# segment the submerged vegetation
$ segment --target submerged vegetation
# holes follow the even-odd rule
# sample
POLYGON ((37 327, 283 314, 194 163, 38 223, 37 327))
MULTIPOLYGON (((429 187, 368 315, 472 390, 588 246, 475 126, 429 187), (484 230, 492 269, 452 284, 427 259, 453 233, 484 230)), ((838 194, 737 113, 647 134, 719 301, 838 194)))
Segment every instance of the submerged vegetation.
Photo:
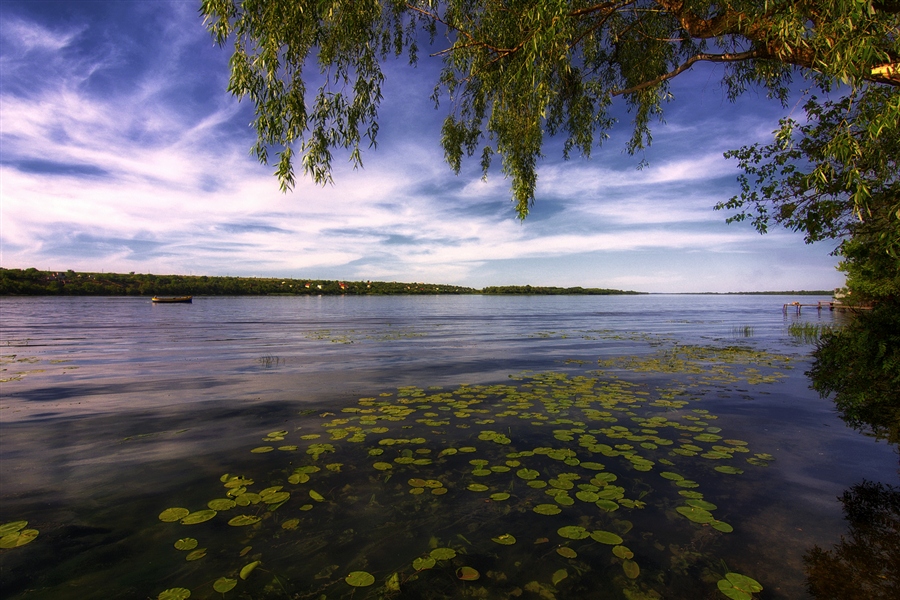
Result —
POLYGON ((169 546, 170 588, 146 591, 161 599, 234 593, 255 597, 517 598, 523 595, 553 600, 599 593, 634 600, 721 595, 732 599, 749 600, 766 585, 723 564, 720 538, 741 527, 741 506, 734 498, 742 473, 767 466, 775 457, 716 426, 717 416, 701 406, 702 397, 733 385, 757 385, 778 380, 791 362, 787 357, 747 349, 686 346, 658 349, 650 354, 599 361, 598 369, 575 373, 523 372, 506 384, 424 388, 408 386, 303 416, 279 430, 265 432, 244 458, 234 457, 235 467, 180 506, 160 506, 157 526, 169 546))
POLYGON ((835 331, 835 326, 828 324, 823 324, 807 322, 794 322, 789 325, 787 329, 789 335, 794 338, 805 343, 816 343, 823 335, 835 331))

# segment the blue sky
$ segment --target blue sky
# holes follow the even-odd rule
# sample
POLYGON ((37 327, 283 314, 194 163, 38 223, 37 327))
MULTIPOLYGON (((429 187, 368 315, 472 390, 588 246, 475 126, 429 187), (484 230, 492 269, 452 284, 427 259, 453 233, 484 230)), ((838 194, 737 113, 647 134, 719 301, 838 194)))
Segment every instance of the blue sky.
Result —
POLYGON ((334 184, 323 188, 300 178, 294 192, 282 195, 270 167, 260 165, 248 152, 256 137, 250 127, 252 108, 226 93, 229 51, 215 47, 198 14, 199 1, 132 0, 1 1, 0 17, 0 267, 57 270, 261 276, 357 280, 423 281, 474 286, 516 284, 605 287, 653 292, 720 292, 835 288, 844 283, 828 243, 805 246, 801 235, 779 229, 761 237, 747 224, 725 224, 726 215, 711 207, 737 193, 736 164, 721 157, 724 151, 769 138, 779 118, 794 110, 752 92, 730 104, 719 84, 720 66, 701 65, 677 79, 665 123, 655 126, 645 169, 623 151, 631 118, 619 107, 622 124, 590 158, 563 161, 559 140, 551 140, 540 165, 536 204, 527 221, 517 221, 507 182, 498 171, 482 182, 477 160, 466 163, 459 177, 444 164, 438 138, 444 113, 429 100, 440 60, 423 57, 414 69, 403 59, 388 61, 377 149, 363 153, 364 168, 355 172, 340 154, 335 161, 334 184))

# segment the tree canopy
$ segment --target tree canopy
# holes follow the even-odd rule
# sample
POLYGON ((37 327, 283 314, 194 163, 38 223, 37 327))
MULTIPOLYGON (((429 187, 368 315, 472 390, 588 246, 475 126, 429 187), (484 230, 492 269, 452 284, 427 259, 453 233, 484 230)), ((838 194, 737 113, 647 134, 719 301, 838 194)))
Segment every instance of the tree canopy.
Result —
POLYGON ((203 0, 201 12, 218 44, 233 43, 229 91, 255 103, 258 140, 254 150, 261 162, 277 161, 276 173, 284 190, 295 184, 295 160, 317 183, 329 182, 334 149, 348 151, 353 164, 361 164, 361 147, 377 143, 377 114, 384 77, 381 62, 390 55, 406 55, 415 64, 426 33, 444 64, 433 98, 448 105, 441 141, 448 164, 458 172, 463 157, 478 154, 485 173, 498 154, 520 218, 526 217, 535 195, 537 165, 547 135, 563 135, 565 157, 575 150, 587 156, 615 124, 610 108, 619 97, 633 114, 632 133, 627 149, 633 152, 651 143, 650 123, 661 116, 672 79, 702 61, 725 64, 722 82, 733 99, 751 86, 764 88, 770 96, 784 101, 793 78, 798 74, 823 91, 840 84, 862 98, 872 89, 889 88, 877 126, 898 129, 900 102, 896 90, 900 83, 900 2, 893 0, 620 0, 601 2, 586 0, 203 0), (308 90, 309 81, 325 82, 314 92, 308 90))

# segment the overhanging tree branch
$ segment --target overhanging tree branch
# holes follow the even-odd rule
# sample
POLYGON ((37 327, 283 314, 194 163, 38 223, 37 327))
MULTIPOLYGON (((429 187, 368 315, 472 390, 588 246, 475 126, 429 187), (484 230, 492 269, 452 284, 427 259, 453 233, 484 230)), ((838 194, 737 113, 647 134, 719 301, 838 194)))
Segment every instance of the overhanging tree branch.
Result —
POLYGON ((661 76, 634 86, 625 89, 613 91, 611 95, 616 96, 637 92, 656 85, 674 77, 689 69, 694 63, 702 61, 715 62, 734 62, 754 59, 760 57, 760 53, 755 50, 739 53, 712 54, 703 53, 695 55, 689 58, 682 64, 675 69, 661 76))

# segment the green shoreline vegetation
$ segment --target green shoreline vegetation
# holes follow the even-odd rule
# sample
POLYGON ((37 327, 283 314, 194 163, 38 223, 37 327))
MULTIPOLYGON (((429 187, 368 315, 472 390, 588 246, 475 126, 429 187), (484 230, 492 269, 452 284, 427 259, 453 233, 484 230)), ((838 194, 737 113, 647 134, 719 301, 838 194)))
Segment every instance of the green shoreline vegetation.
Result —
POLYGON ((200 276, 171 275, 98 273, 67 271, 41 271, 37 269, 0 269, 0 295, 153 296, 201 295, 206 296, 233 295, 420 295, 451 294, 532 295, 612 295, 641 294, 641 292, 599 288, 522 286, 492 286, 480 290, 469 287, 441 284, 400 282, 352 281, 264 277, 200 276))

